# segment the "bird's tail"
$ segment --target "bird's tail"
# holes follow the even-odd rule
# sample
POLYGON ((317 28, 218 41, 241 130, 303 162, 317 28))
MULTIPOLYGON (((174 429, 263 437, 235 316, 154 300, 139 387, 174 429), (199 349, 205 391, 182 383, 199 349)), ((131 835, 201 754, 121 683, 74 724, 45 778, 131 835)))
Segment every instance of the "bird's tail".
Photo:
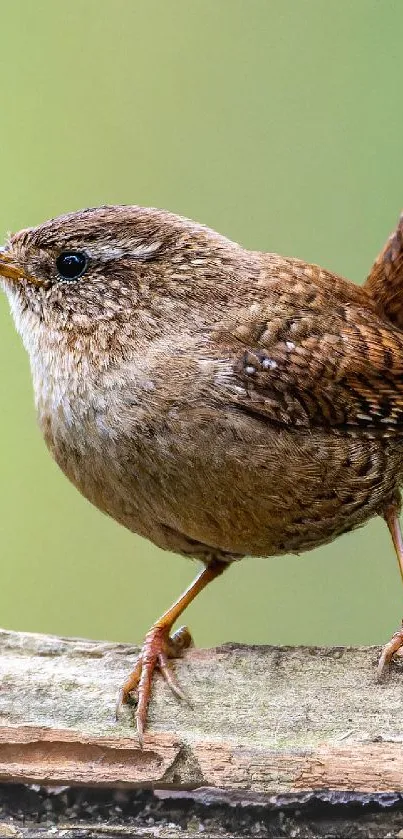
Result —
POLYGON ((391 235, 375 262, 364 285, 365 289, 377 306, 379 313, 400 328, 403 329, 403 212, 395 230, 391 235))

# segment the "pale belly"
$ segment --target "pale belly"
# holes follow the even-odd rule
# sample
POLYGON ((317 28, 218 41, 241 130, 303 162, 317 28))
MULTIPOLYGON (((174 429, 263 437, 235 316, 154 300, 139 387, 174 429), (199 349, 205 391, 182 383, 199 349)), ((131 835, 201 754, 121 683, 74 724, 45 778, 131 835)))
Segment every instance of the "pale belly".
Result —
POLYGON ((222 414, 214 426, 204 418, 171 422, 169 428, 149 429, 131 436, 114 439, 84 427, 62 428, 49 419, 41 422, 46 441, 59 466, 85 497, 100 509, 132 531, 149 539, 163 548, 198 557, 207 561, 216 556, 230 560, 245 555, 266 556, 307 550, 329 541, 380 513, 397 492, 403 469, 403 453, 380 440, 349 436, 338 436, 320 431, 302 434, 279 430, 249 418, 222 414))

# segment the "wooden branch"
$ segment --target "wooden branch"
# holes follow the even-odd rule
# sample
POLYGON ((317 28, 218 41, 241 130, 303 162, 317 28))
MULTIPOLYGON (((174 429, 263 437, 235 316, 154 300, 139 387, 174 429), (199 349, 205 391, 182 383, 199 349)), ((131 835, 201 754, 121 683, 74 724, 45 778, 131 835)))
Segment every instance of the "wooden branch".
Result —
POLYGON ((123 645, 0 631, 0 780, 41 784, 89 785, 183 789, 206 787, 257 801, 263 796, 300 795, 328 790, 366 793, 403 792, 403 673, 398 662, 381 683, 376 681, 377 648, 282 648, 229 645, 210 650, 192 650, 174 664, 181 684, 194 705, 177 702, 159 676, 156 680, 144 750, 140 750, 128 707, 117 724, 113 718, 116 691, 133 665, 139 649, 123 645))

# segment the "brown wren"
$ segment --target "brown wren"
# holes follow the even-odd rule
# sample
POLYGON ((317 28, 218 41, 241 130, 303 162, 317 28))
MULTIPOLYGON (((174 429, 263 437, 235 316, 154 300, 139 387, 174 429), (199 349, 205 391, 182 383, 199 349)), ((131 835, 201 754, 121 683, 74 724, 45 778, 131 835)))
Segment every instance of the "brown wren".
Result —
MULTIPOLYGON (((120 702, 137 699, 137 728, 142 743, 154 670, 158 668, 178 697, 182 695, 168 663, 192 640, 186 627, 171 635, 171 628, 185 608, 206 585, 244 555, 267 556, 304 551, 323 544, 380 514, 389 526, 403 576, 403 546, 398 519, 403 468, 403 220, 390 239, 362 288, 317 266, 275 254, 248 251, 206 227, 164 211, 133 206, 106 206, 68 214, 12 235, 0 253, 0 272, 15 322, 30 357, 37 412, 46 443, 61 469, 87 499, 126 527, 164 548, 202 561, 204 568, 190 587, 147 633, 138 663, 120 692, 120 702)), ((380 669, 403 644, 403 630, 399 630, 382 651, 380 669)))

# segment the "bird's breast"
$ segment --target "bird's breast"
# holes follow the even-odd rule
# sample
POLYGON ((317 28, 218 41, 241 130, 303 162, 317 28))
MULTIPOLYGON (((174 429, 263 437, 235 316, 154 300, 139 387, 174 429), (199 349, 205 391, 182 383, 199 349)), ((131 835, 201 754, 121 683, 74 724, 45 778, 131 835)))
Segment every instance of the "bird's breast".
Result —
POLYGON ((402 469, 402 455, 387 451, 383 442, 333 434, 319 430, 308 434, 279 429, 224 410, 218 414, 205 409, 177 411, 170 416, 155 416, 153 423, 146 413, 111 393, 107 396, 94 385, 90 399, 61 400, 40 411, 40 421, 46 442, 62 470, 86 498, 123 525, 163 547, 190 553, 186 545, 206 545, 229 554, 269 555, 302 551, 327 542, 378 513, 395 492, 402 469))
POLYGON ((194 368, 187 358, 176 354, 169 369, 160 350, 151 358, 142 357, 96 372, 71 354, 36 356, 32 368, 39 421, 47 444, 60 468, 89 501, 131 530, 164 547, 189 552, 179 544, 205 545, 228 554, 268 555, 301 551, 320 545, 382 511, 386 502, 392 497, 402 476, 402 451, 391 448, 387 440, 366 438, 362 433, 341 435, 324 428, 307 430, 283 429, 250 416, 221 400, 212 403, 211 389, 203 386, 203 375, 209 383, 217 365, 208 363, 194 368))

